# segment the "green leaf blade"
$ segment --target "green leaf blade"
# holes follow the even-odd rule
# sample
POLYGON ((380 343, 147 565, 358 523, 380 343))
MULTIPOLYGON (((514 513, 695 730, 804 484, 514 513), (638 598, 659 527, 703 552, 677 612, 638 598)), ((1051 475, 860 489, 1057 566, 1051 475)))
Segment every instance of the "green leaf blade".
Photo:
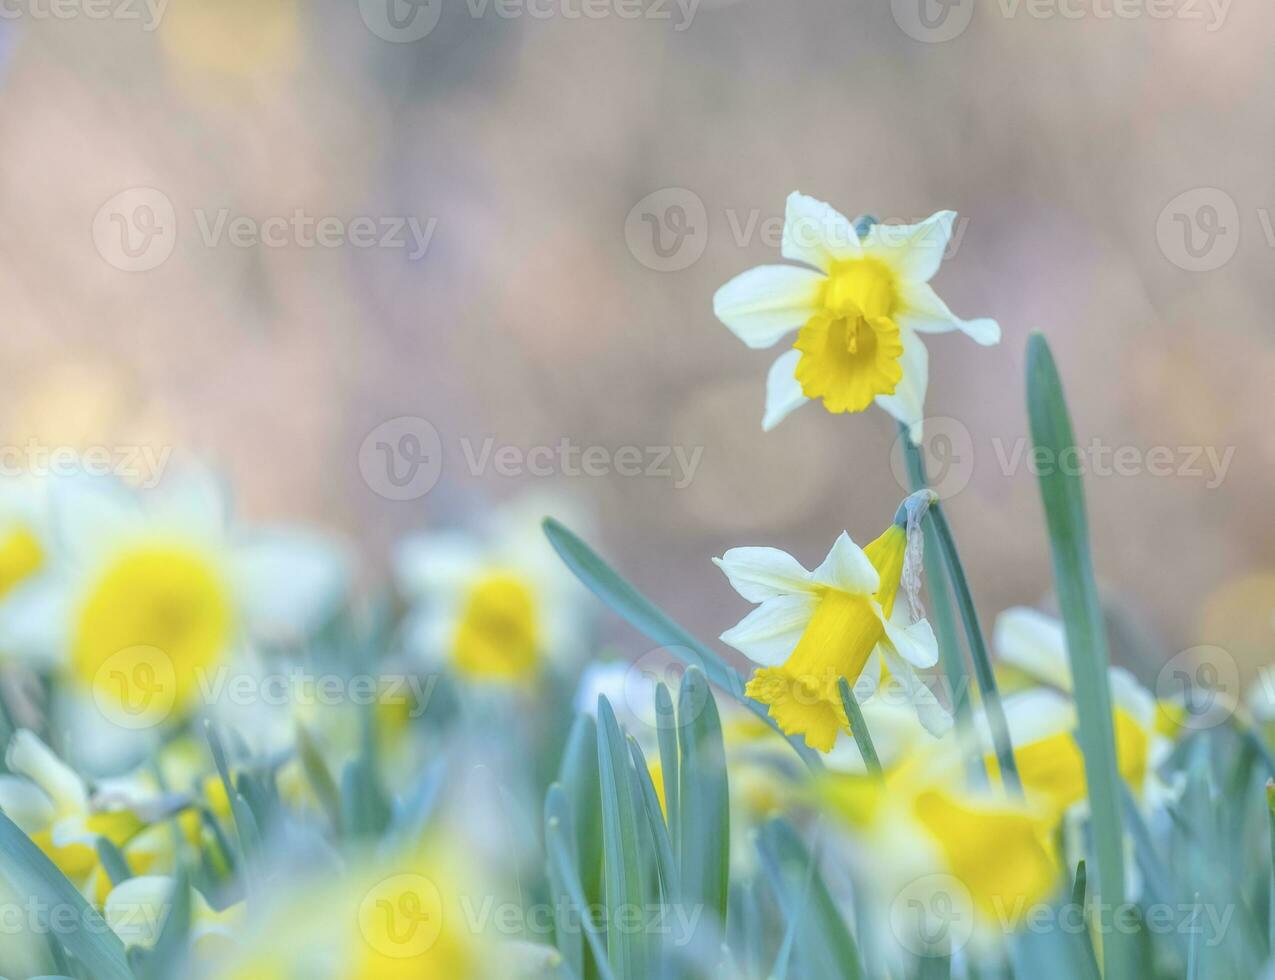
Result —
MULTIPOLYGON (((1078 718, 1078 741, 1084 761, 1097 863, 1097 876, 1102 902, 1110 908, 1126 901, 1121 793, 1108 675, 1110 655, 1093 571, 1082 481, 1071 466, 1040 467, 1039 484, 1049 532, 1054 579, 1064 626, 1078 718)), ((1029 340, 1027 363, 1028 410, 1033 443, 1041 457, 1057 463, 1078 452, 1058 372, 1046 341, 1038 333, 1029 340)), ((1133 939, 1114 929, 1103 946, 1105 975, 1116 979, 1135 976, 1133 939)))

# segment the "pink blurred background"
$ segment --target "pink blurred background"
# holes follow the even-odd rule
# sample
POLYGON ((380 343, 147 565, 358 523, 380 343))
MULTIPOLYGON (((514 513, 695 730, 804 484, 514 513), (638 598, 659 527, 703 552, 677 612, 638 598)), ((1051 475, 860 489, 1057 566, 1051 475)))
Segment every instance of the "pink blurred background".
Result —
MULTIPOLYGON (((1117 656, 1148 669, 1196 643, 1222 644, 1248 671, 1269 659, 1275 636, 1275 535, 1268 505, 1275 471, 1275 337, 1264 311, 1275 298, 1271 226, 1275 23, 1258 2, 1233 2, 1224 15, 1112 18, 1086 3, 1078 17, 1034 16, 1007 0, 958 0, 973 16, 956 37, 933 44, 905 33, 906 2, 703 0, 688 23, 674 3, 636 16, 571 17, 579 0, 516 8, 431 0, 438 23, 420 40, 385 40, 372 3, 276 0, 171 0, 156 23, 124 17, 41 17, 42 0, 12 0, 6 11, 0 117, 0 290, 6 298, 0 443, 192 449, 225 467, 248 515, 307 519, 345 531, 364 547, 369 580, 382 573, 391 543, 407 529, 472 518, 531 487, 562 493, 594 512, 598 547, 657 600, 703 635, 717 635, 745 610, 708 559, 735 544, 775 544, 816 563, 841 528, 866 541, 883 529, 903 493, 889 462, 897 432, 883 412, 833 417, 809 405, 768 435, 759 429, 769 353, 748 351, 712 316, 713 291, 735 273, 780 258, 771 236, 788 192, 798 188, 850 213, 913 221, 943 207, 961 212, 960 241, 935 284, 959 315, 997 317, 1005 340, 988 351, 955 334, 933 338, 928 414, 946 419, 932 466, 958 455, 949 509, 984 616, 1049 595, 1048 551, 1033 474, 1002 462, 1026 434, 1022 357, 1030 330, 1048 335, 1064 376, 1080 441, 1172 452, 1173 475, 1090 476, 1088 490, 1097 571, 1118 616, 1117 656), (237 244, 200 235, 219 210, 259 222, 274 216, 434 220, 427 248, 237 244), (512 476, 468 464, 487 440, 523 455, 538 446, 621 447, 703 449, 692 477, 603 475, 512 476), (426 419, 441 442, 441 479, 411 500, 388 500, 359 468, 360 447, 379 424, 401 417, 426 419), (143 271, 124 271, 94 221, 123 190, 157 190, 176 216, 170 255, 143 271), (1194 272, 1174 235, 1176 199, 1189 220, 1220 201, 1221 242, 1194 272), (652 222, 688 232, 667 262, 651 249, 652 222), (1204 450, 1230 464, 1211 473, 1204 450)), ((629 654, 644 642, 608 619, 607 632, 629 654)))

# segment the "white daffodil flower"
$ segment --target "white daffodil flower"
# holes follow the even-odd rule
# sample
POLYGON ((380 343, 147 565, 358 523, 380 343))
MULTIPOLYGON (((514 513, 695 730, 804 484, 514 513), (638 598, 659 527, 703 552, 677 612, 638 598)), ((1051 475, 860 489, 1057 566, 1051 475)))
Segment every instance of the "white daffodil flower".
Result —
POLYGON ((563 513, 561 500, 535 495, 514 502, 499 512, 485 534, 454 530, 422 533, 404 539, 395 552, 394 565, 399 589, 414 606, 405 626, 405 641, 412 655, 426 662, 448 666, 457 676, 474 683, 530 684, 549 662, 571 663, 578 659, 584 647, 583 591, 545 539, 540 522, 544 517, 563 513))
POLYGON ((950 718, 914 669, 935 666, 939 654, 930 624, 925 619, 909 624, 895 612, 895 600, 901 580, 907 545, 906 528, 896 523, 863 550, 843 532, 824 561, 814 572, 806 570, 795 558, 778 549, 753 547, 732 549, 716 561, 739 594, 759 607, 719 638, 760 666, 746 686, 748 696, 769 706, 770 715, 787 735, 803 734, 808 745, 824 753, 832 750, 838 732, 850 728, 837 686, 842 676, 853 686, 864 672, 870 681, 886 675, 901 684, 926 729, 938 737, 950 727, 950 718))
POLYGON ((0 647, 44 665, 56 664, 80 682, 79 691, 92 694, 104 714, 158 721, 189 706, 199 692, 201 678, 248 642, 291 643, 299 641, 336 612, 348 591, 351 561, 344 547, 314 532, 286 529, 243 530, 232 525, 222 485, 206 471, 196 468, 172 473, 153 491, 133 491, 106 477, 56 480, 50 490, 54 547, 46 568, 0 608, 0 647))
POLYGON ((994 345, 1000 340, 1000 326, 992 319, 962 320, 954 315, 929 284, 942 262, 956 217, 955 211, 940 211, 917 225, 873 225, 861 239, 853 222, 826 204, 796 192, 788 196, 781 255, 804 266, 768 265, 749 270, 722 286, 714 297, 714 314, 751 349, 770 348, 794 330, 800 330, 792 347, 776 360, 769 371, 763 429, 769 430, 796 408, 812 399, 821 399, 830 412, 860 412, 875 402, 910 429, 913 440, 920 442, 928 375, 928 354, 919 334, 961 330, 981 345, 994 345))
MULTIPOLYGON (((127 948, 152 949, 156 944, 168 913, 173 904, 176 878, 166 875, 143 875, 128 879, 113 887, 105 899, 103 910, 105 920, 127 948)), ((191 888, 189 941, 196 961, 214 960, 234 947, 245 922, 245 907, 243 901, 215 911, 198 890, 191 888)))

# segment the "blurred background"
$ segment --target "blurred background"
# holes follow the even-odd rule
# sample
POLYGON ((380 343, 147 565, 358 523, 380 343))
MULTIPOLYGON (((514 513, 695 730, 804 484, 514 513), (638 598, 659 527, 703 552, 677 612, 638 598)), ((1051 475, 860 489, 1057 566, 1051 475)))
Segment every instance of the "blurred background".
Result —
MULTIPOLYGON (((894 423, 882 412, 833 417, 809 405, 767 435, 759 428, 771 353, 748 351, 712 316, 713 291, 742 270, 776 260, 785 195, 797 188, 849 213, 911 222, 948 207, 962 216, 936 288, 960 316, 996 316, 1005 340, 987 350, 954 333, 931 339, 930 454, 986 621, 1008 604, 1048 602, 1051 570, 1035 480, 1026 464, 1023 356, 1030 331, 1046 332, 1061 366, 1080 442, 1095 445, 1088 485, 1096 565, 1115 616, 1118 657, 1146 672, 1197 643, 1225 646, 1248 672, 1269 659, 1275 637, 1275 430, 1270 426, 1275 343, 1266 311, 1275 299, 1270 51, 1275 25, 1260 4, 1127 3, 1117 18, 1106 0, 1022 6, 1012 0, 894 1, 686 0, 345 0, 6 0, 0 19, 0 291, 6 299, 0 377, 0 438, 6 466, 61 447, 103 450, 126 477, 157 475, 162 459, 198 452, 226 471, 248 516, 312 521, 344 531, 363 548, 367 581, 383 577, 391 543, 409 529, 471 520, 529 489, 550 491, 592 514, 595 544, 650 595, 703 636, 716 636, 746 610, 708 559, 737 544, 775 544, 817 564, 840 529, 865 542, 885 528, 901 495, 894 423)), ((646 644, 610 616, 607 635, 630 656, 646 644)))

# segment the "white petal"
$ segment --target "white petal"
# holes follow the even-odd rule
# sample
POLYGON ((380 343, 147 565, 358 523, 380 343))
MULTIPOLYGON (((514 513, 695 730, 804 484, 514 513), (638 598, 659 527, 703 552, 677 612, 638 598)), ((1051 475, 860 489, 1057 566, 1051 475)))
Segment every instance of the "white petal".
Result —
POLYGON ((50 504, 54 534, 59 547, 70 561, 79 565, 91 565, 123 540, 143 532, 146 526, 144 513, 136 495, 112 478, 79 476, 53 480, 50 492, 50 504))
POLYGON ((230 510, 230 498, 227 486, 210 467, 195 464, 186 466, 168 473, 159 484, 145 499, 149 516, 163 526, 188 534, 215 539, 222 537, 229 522, 230 510))
POLYGON ((900 326, 900 336, 903 348, 901 359, 903 374, 893 394, 877 396, 875 402, 897 420, 910 427, 910 435, 914 443, 919 444, 922 436, 921 426, 924 415, 924 401, 928 385, 928 351, 918 335, 906 326, 900 326))
POLYGON ((934 666, 938 660, 938 650, 937 641, 928 620, 922 619, 906 627, 901 624, 900 618, 896 610, 896 615, 884 623, 888 645, 893 647, 895 652, 916 667, 927 668, 934 666))
POLYGON ((1064 630, 1060 621, 1028 607, 1015 607, 1002 612, 997 618, 993 632, 993 647, 999 659, 1036 679, 1065 691, 1070 691, 1072 686, 1064 630))
POLYGON ((455 609, 449 606, 442 608, 431 606, 412 610, 405 618, 400 628, 403 645, 409 655, 421 664, 436 667, 446 663, 452 641, 459 624, 459 618, 455 609))
POLYGON ((1074 706, 1068 698, 1053 689, 1037 688, 1014 694, 1005 698, 1003 703, 1012 743, 1016 747, 1023 747, 1061 734, 1070 735, 1076 730, 1077 720, 1074 706))
POLYGON ((456 593, 480 573, 484 562, 482 547, 474 537, 462 531, 453 530, 438 532, 424 532, 411 535, 401 540, 394 550, 393 561, 395 581, 405 597, 416 600, 436 597, 439 592, 456 593))
POLYGON ((915 672, 910 664, 883 644, 883 654, 891 674, 891 678, 899 684, 909 704, 915 711, 923 727, 936 738, 942 738, 952 727, 952 717, 945 707, 938 701, 933 692, 915 672))
POLYGON ((902 286, 900 297, 901 306, 895 317, 900 326, 906 326, 921 333, 940 333, 955 330, 961 330, 982 346, 996 345, 1002 337, 999 325, 994 319, 982 318, 966 321, 955 316, 930 285, 923 283, 909 283, 902 286))
POLYGON ((758 267, 740 274, 720 288, 714 296, 714 311, 716 316, 749 347, 758 349, 772 346, 787 333, 801 326, 817 311, 824 275, 801 267, 772 265, 758 267))
POLYGON ((27 834, 31 835, 47 828, 56 818, 56 810, 50 798, 33 782, 28 779, 7 774, 0 774, 0 809, 27 834))
POLYGON ((775 361, 768 373, 767 382, 767 398, 762 427, 764 431, 769 431, 794 410, 809 401, 795 377, 796 367, 803 353, 795 349, 786 352, 775 361))
POLYGON ((147 875, 130 878, 115 886, 108 895, 104 907, 104 917, 126 947, 154 947, 168 909, 174 896, 175 880, 171 876, 147 875))
POLYGON ((834 544, 824 561, 812 574, 813 580, 851 594, 874 595, 880 586, 879 574, 861 548, 843 531, 834 544))
POLYGON ((787 200, 781 252, 785 259, 804 262, 826 273, 830 271, 833 262, 861 257, 862 251, 859 237, 851 221, 827 204, 794 191, 787 200))
POLYGON ((739 547, 728 550, 722 557, 712 559, 727 576, 733 588, 746 600, 757 603, 779 595, 813 592, 816 584, 811 575, 795 558, 779 549, 767 547, 739 547))
POLYGON ((1154 696, 1142 686, 1128 670, 1120 667, 1111 667, 1109 671, 1109 686, 1112 698, 1113 708, 1121 709, 1137 722, 1145 731, 1155 728, 1156 705, 1154 696))
POLYGON ((352 560, 347 549, 338 542, 324 535, 306 530, 278 528, 254 533, 235 545, 230 566, 238 599, 250 634, 269 639, 291 639, 305 635, 318 627, 338 609, 348 590, 350 581, 352 560))
POLYGON ((85 812, 88 807, 88 797, 85 783, 76 772, 54 754, 50 748, 32 732, 21 728, 13 735, 6 752, 6 764, 11 771, 28 777, 42 789, 54 803, 60 815, 85 812))
POLYGON ((0 604, 0 649, 43 669, 61 666, 69 641, 69 625, 72 621, 72 603, 67 582, 53 574, 46 574, 20 584, 0 604))
POLYGON ((635 664, 625 661, 591 662, 586 665, 581 674, 573 700, 574 709, 579 714, 596 715, 597 704, 600 696, 605 696, 612 705, 622 705, 626 703, 627 692, 637 689, 634 700, 639 700, 644 704, 653 701, 655 694, 655 680, 653 675, 635 668, 635 664))
POLYGON ((774 597, 766 600, 734 627, 721 635, 720 639, 756 663, 765 666, 777 666, 785 661, 795 648, 815 612, 817 597, 807 594, 795 594, 774 597))
POLYGON ((869 231, 864 242, 864 252, 887 263, 904 282, 927 283, 938 270, 949 242, 956 213, 950 210, 938 212, 916 225, 898 225, 876 224, 869 231))

